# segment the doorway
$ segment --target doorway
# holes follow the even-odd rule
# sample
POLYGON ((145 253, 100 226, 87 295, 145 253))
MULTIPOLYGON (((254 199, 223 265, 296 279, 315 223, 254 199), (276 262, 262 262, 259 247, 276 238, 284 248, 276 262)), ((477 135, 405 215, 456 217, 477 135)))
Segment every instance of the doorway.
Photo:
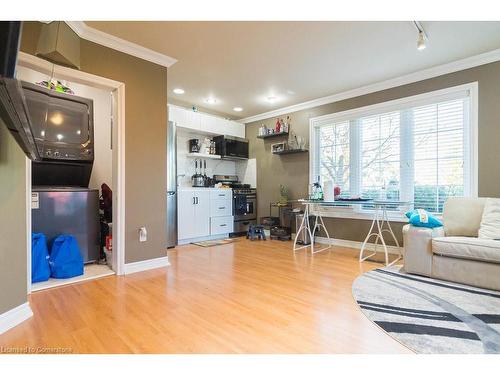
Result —
MULTIPOLYGON (((97 176, 96 181, 105 181, 104 174, 110 175, 112 196, 113 237, 112 235, 111 268, 118 275, 123 274, 124 266, 124 218, 125 194, 125 87, 123 83, 80 71, 56 65, 31 55, 19 52, 18 65, 23 69, 28 69, 43 75, 70 82, 77 86, 86 87, 96 95, 108 92, 110 96, 109 99, 110 133, 108 137, 111 144, 109 155, 100 157, 111 158, 111 171, 98 167, 97 176)), ((28 245, 27 254, 28 293, 32 292, 31 275, 31 251, 32 217, 31 205, 32 201, 31 176, 31 161, 26 158, 27 204, 27 221, 28 245)), ((107 275, 95 267, 88 274, 84 280, 107 275)), ((68 283, 82 281, 81 276, 73 279, 67 279, 68 283)))

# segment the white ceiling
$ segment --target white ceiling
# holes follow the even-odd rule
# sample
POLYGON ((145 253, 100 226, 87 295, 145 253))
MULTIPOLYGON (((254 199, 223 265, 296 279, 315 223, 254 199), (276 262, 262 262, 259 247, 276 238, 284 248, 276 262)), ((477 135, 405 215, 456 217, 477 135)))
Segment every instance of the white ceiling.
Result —
POLYGON ((397 77, 417 71, 500 48, 500 22, 421 22, 429 39, 427 48, 421 52, 416 49, 417 32, 412 22, 185 22, 116 22, 85 22, 89 26, 175 58, 179 61, 169 68, 168 84, 170 97, 190 105, 205 107, 234 118, 242 118, 397 77), (176 86, 185 89, 185 95, 176 95, 171 92, 176 86), (211 96, 218 98, 215 105, 206 104, 204 100, 211 96), (275 96, 278 100, 272 104, 266 101, 267 96, 275 96), (236 106, 244 107, 244 111, 237 113, 231 109, 236 106))

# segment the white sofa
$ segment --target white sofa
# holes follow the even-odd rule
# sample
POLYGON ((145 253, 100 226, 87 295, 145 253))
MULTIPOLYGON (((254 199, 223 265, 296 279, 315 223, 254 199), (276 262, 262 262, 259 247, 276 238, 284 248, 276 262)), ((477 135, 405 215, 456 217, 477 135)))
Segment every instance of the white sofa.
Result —
POLYGON ((431 229, 416 227, 407 224, 403 228, 403 234, 405 255, 404 260, 404 268, 406 272, 470 285, 489 289, 500 290, 500 240, 478 238, 486 198, 450 198, 445 203, 443 211, 443 227, 431 229))

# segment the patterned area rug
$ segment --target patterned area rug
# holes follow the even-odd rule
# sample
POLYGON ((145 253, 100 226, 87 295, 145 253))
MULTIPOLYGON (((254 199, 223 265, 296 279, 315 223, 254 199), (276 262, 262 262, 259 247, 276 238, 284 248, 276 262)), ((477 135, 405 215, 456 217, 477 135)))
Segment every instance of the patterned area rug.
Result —
POLYGON ((393 337, 417 353, 433 353, 437 354, 452 353, 500 353, 500 292, 472 287, 414 275, 406 274, 399 265, 370 271, 360 276, 354 281, 352 289, 354 297, 363 312, 367 317, 393 337))
POLYGON ((225 238, 227 239, 214 240, 210 240, 198 242, 194 242, 193 244, 198 246, 205 247, 209 247, 227 244, 229 244, 238 240, 238 238, 225 238))

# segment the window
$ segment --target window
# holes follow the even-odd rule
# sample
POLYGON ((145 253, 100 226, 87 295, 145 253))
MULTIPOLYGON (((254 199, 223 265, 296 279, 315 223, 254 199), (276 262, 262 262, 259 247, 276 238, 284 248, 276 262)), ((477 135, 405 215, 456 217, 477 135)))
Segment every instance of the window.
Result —
POLYGON ((477 195, 476 138, 476 119, 471 113, 477 90, 477 83, 461 86, 348 111, 311 119, 311 182, 319 180, 323 183, 330 181, 341 188, 343 196, 360 196, 375 199, 383 197, 388 199, 414 202, 415 207, 438 213, 442 212, 443 204, 448 197, 477 195))

